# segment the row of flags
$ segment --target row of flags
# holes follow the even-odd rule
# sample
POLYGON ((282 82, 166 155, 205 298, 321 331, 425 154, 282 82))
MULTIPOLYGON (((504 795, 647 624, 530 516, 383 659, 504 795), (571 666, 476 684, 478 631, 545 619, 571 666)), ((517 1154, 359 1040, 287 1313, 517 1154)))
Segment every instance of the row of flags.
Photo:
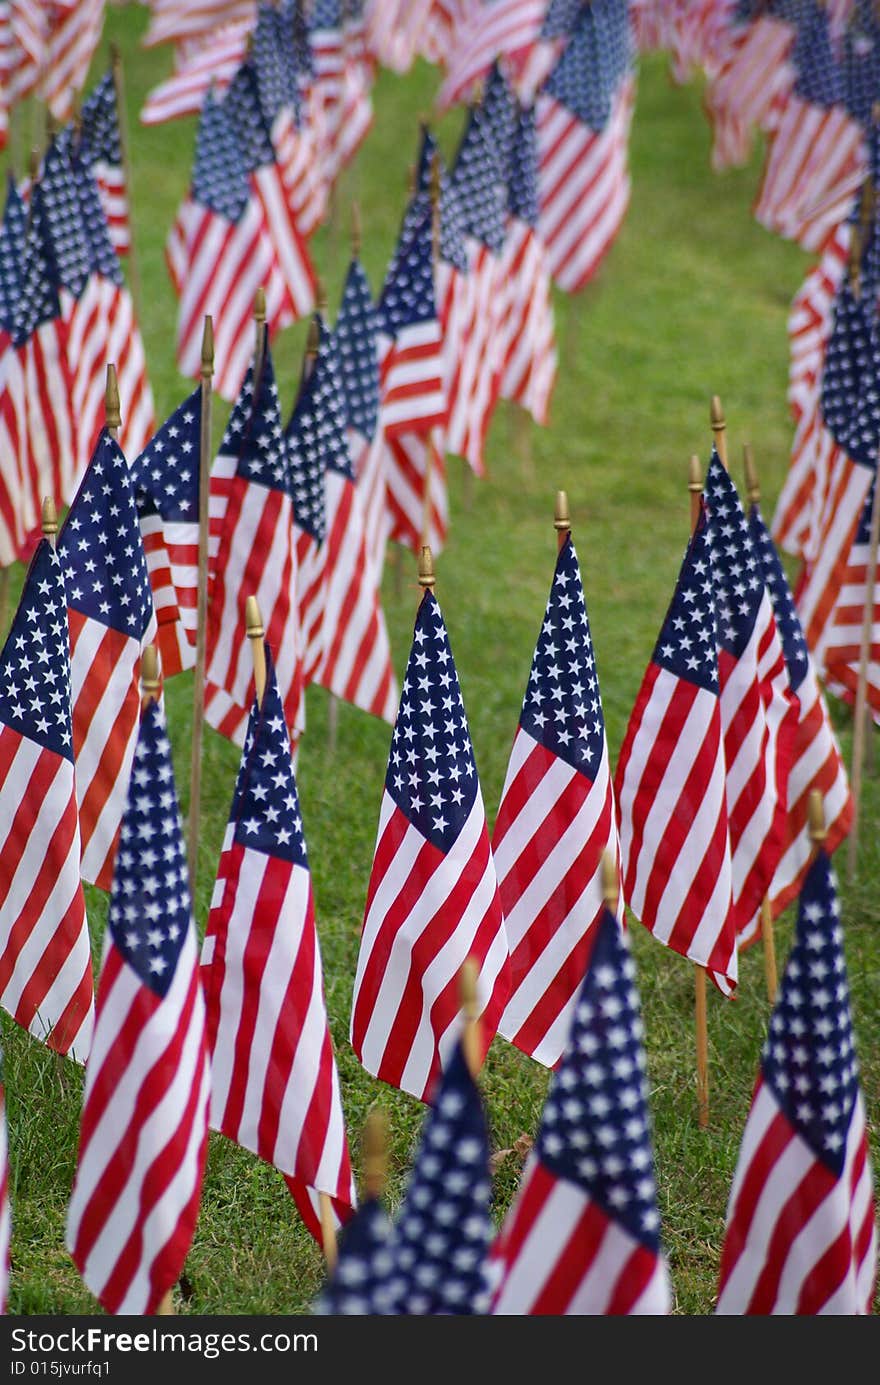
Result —
POLYGON ((4 0, 0 7, 0 149, 6 144, 12 107, 30 95, 44 103, 55 118, 63 122, 72 116, 76 93, 84 87, 91 62, 101 37, 105 15, 105 0, 4 0))

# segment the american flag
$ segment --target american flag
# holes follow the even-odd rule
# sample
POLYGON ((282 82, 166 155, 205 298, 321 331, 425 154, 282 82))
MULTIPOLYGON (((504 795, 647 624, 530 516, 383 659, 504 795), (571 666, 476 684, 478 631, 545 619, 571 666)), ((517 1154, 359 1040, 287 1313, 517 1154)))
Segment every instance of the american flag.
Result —
POLYGON ((284 709, 267 645, 267 682, 262 702, 252 708, 202 951, 201 972, 206 1002, 208 1048, 211 1056, 211 1126, 303 1184, 330 1195, 350 1211, 355 1199, 338 1078, 328 1022, 312 888, 284 709))
POLYGON ((209 503, 210 516, 209 583, 205 716, 210 725, 239 744, 243 744, 253 692, 252 658, 246 634, 245 604, 248 594, 257 598, 269 643, 279 652, 276 672, 288 726, 292 733, 303 730, 302 648, 297 603, 297 571, 290 463, 282 430, 273 363, 267 344, 255 388, 252 370, 248 373, 232 413, 211 472, 209 503))
POLYGON ((202 38, 228 23, 241 22, 252 27, 257 7, 256 0, 189 0, 183 7, 178 0, 150 0, 151 18, 149 28, 143 40, 144 47, 149 47, 168 42, 181 44, 197 38, 202 38))
POLYGON ((754 130, 773 130, 789 96, 797 72, 788 60, 797 33, 791 23, 771 14, 759 14, 754 20, 733 25, 726 53, 719 71, 706 88, 705 105, 714 129, 712 165, 716 171, 746 164, 750 157, 754 130))
POLYGON ((140 113, 140 122, 147 126, 160 124, 183 116, 200 114, 207 92, 213 88, 215 95, 222 96, 246 56, 248 36, 251 31, 250 21, 240 21, 207 33, 203 38, 192 41, 193 46, 185 58, 178 56, 173 75, 151 90, 140 113))
POLYGON ((704 509, 683 561, 673 598, 627 728, 615 777, 624 900, 658 940, 735 984, 737 977, 736 933, 732 908, 732 872, 725 780, 725 765, 717 649, 713 528, 704 509))
POLYGON ((378 1197, 370 1197, 363 1200, 352 1218, 344 1228, 339 1244, 337 1265, 311 1310, 318 1315, 365 1315, 382 1313, 384 1306, 382 1290, 391 1268, 389 1245, 394 1230, 383 1202, 378 1197))
POLYGON ((413 217, 413 224, 404 227, 387 272, 378 305, 381 363, 381 399, 384 433, 389 438, 405 432, 427 433, 434 427, 442 427, 446 420, 446 401, 443 377, 443 337, 436 306, 432 242, 432 213, 426 199, 421 199, 419 213, 413 217))
POLYGON ((420 43, 434 0, 366 0, 365 8, 366 42, 369 51, 382 66, 399 73, 409 71, 420 49, 420 43))
POLYGON ((556 377, 557 358, 550 272, 545 251, 536 231, 538 219, 537 148, 534 108, 519 110, 513 145, 508 190, 508 218, 502 265, 503 281, 507 288, 507 306, 500 329, 502 341, 500 397, 517 402, 530 411, 536 423, 548 423, 550 401, 556 377))
POLYGON ((817 252, 847 212, 853 195, 863 181, 867 170, 867 151, 862 126, 849 114, 844 103, 843 75, 833 50, 827 11, 822 5, 810 5, 800 24, 792 60, 798 74, 771 142, 755 209, 756 219, 769 230, 795 241, 805 249, 817 252))
POLYGON ((798 701, 798 719, 788 780, 788 804, 785 828, 785 847, 768 892, 774 916, 780 913, 796 896, 802 886, 812 853, 808 830, 809 800, 812 790, 821 791, 826 832, 825 849, 831 854, 849 832, 853 812, 846 771, 810 655, 807 649, 785 573, 757 504, 750 511, 749 526, 753 547, 760 558, 784 652, 790 689, 798 701))
POLYGON ((880 575, 875 571, 872 593, 868 586, 868 570, 870 558, 870 533, 876 486, 876 471, 850 549, 835 608, 824 645, 823 659, 828 684, 849 699, 856 697, 860 668, 864 618, 869 597, 873 606, 867 654, 866 685, 868 704, 875 714, 880 712, 880 601, 880 575))
POLYGON ((41 74, 41 97, 58 120, 68 120, 73 113, 74 95, 84 87, 93 56, 100 40, 104 24, 105 0, 77 0, 63 9, 58 5, 53 6, 53 21, 50 26, 45 61, 41 74))
POLYGON ((627 7, 618 0, 584 6, 568 43, 536 101, 539 160, 539 235, 545 245, 550 269, 557 284, 567 292, 578 292, 594 276, 617 235, 629 202, 628 141, 635 87, 629 72, 627 7))
POLYGON ((492 1189, 489 1160, 489 1135, 483 1102, 459 1041, 441 1078, 424 1123, 410 1178, 387 1249, 389 1269, 385 1282, 374 1289, 379 1312, 390 1315, 480 1315, 489 1311, 488 1252, 494 1230, 490 1210, 492 1189))
POLYGON ((619 855, 608 749, 592 642, 577 556, 570 535, 560 550, 508 768, 492 842, 511 957, 512 993, 498 1030, 529 1055, 551 1067, 557 1064, 565 1047, 572 1014, 598 924, 604 911, 600 866, 604 851, 619 855))
POLYGON ((200 386, 166 419, 130 468, 136 494, 137 510, 158 626, 156 638, 165 679, 194 666, 197 628, 197 601, 199 550, 199 477, 202 404, 200 386))
POLYGON ((329 189, 339 170, 338 148, 341 134, 342 104, 345 64, 343 33, 343 0, 313 0, 308 10, 308 36, 312 62, 309 117, 318 130, 317 150, 323 181, 329 189))
POLYGON ((763 561, 751 542, 747 520, 731 477, 713 449, 704 491, 712 522, 717 621, 719 688, 726 768, 726 793, 733 880, 733 920, 741 946, 756 936, 760 925, 760 909, 781 857, 788 831, 787 787, 799 714, 797 699, 792 694, 782 646, 764 576, 763 561))
POLYGON ((664 1314, 671 1310, 671 1296, 668 1273, 660 1242, 660 1222, 653 1166, 641 1021, 633 961, 615 916, 606 908, 598 925, 589 967, 578 995, 565 1051, 547 1097, 534 1150, 529 1156, 519 1191, 492 1250, 499 1279, 491 1311, 498 1315, 585 1315, 664 1314))
POLYGON ((67 1246, 88 1288, 110 1314, 152 1314, 181 1273, 196 1222, 207 1147, 209 1087, 204 1008, 184 846, 169 743, 160 704, 153 702, 143 712, 114 875, 98 995, 94 1041, 86 1076, 75 1181, 68 1210, 67 1246))
POLYGON ((126 460, 118 444, 105 431, 101 435, 81 486, 73 502, 58 541, 58 552, 65 579, 70 640, 70 665, 74 761, 82 843, 81 875, 88 882, 109 890, 138 729, 140 705, 139 682, 141 650, 156 631, 146 558, 140 534, 134 489, 126 460))
POLYGON ((285 101, 288 111, 286 120, 272 128, 287 196, 301 234, 306 237, 312 234, 326 213, 330 191, 323 154, 324 126, 320 93, 313 80, 313 56, 305 19, 300 5, 287 3, 275 17, 276 38, 258 23, 254 38, 254 60, 259 71, 270 65, 280 64, 286 90, 285 101), (265 42, 261 42, 261 32, 265 32, 265 42))
POLYGON ((856 1315, 870 1313, 877 1257, 872 1185, 863 1100, 859 1085, 840 916, 834 877, 827 856, 820 850, 803 885, 795 939, 771 1020, 729 1201, 716 1313, 723 1314, 817 1314, 856 1315))
POLYGON ((355 1053, 370 1073, 425 1100, 453 1046, 458 1014, 457 978, 464 960, 472 955, 479 965, 480 1033, 483 1054, 489 1046, 510 993, 508 948, 481 793, 455 667, 440 608, 432 593, 426 592, 420 605, 389 760, 363 926, 352 1007, 351 1036, 355 1053))
POLYGON ((131 249, 128 196, 121 140, 116 88, 112 72, 108 72, 96 86, 82 106, 80 157, 93 174, 98 186, 113 246, 118 255, 128 254, 131 249))
POLYGON ((10 1263, 11 1213, 9 1190, 9 1160, 5 1089, 3 1080, 2 1055, 0 1055, 0 1313, 5 1313, 7 1308, 10 1263))
POLYGON ((75 793, 66 595, 60 560, 47 540, 42 540, 29 568, 21 599, 0 657, 0 787, 3 797, 0 886, 0 1003, 17 1022, 56 1051, 84 1062, 89 1053, 93 1024, 93 990, 90 945, 80 873, 80 834, 75 793))
POLYGON ((22 469, 22 431, 26 429, 24 382, 19 363, 12 350, 12 337, 21 287, 21 273, 26 234, 26 210, 13 178, 10 174, 0 233, 0 565, 7 567, 21 556, 35 515, 26 513, 26 497, 32 507, 29 479, 22 469))
POLYGON ((462 19, 453 29, 450 48, 446 54, 447 72, 437 98, 438 108, 444 109, 471 96, 496 59, 502 56, 514 69, 522 63, 539 35, 547 6, 547 0, 475 0, 464 11, 462 19))
POLYGON ((548 0, 539 33, 516 72, 516 88, 521 101, 528 104, 533 103, 537 94, 554 68, 575 27, 582 5, 582 0, 548 0))
POLYGON ((212 314, 215 331, 215 369, 212 386, 224 399, 235 400, 242 383, 253 348, 252 306, 258 288, 265 288, 269 334, 295 320, 294 306, 278 266, 276 253, 267 231, 264 210, 252 191, 247 164, 231 113, 208 93, 201 116, 191 190, 180 208, 166 244, 166 259, 179 301, 177 359, 180 372, 190 377, 199 375, 204 315, 212 314))
POLYGON ((349 0, 343 6, 343 44, 344 64, 341 109, 335 153, 337 165, 341 170, 351 162, 372 128, 374 116, 371 95, 373 80, 373 65, 366 53, 364 42, 363 0, 349 0))

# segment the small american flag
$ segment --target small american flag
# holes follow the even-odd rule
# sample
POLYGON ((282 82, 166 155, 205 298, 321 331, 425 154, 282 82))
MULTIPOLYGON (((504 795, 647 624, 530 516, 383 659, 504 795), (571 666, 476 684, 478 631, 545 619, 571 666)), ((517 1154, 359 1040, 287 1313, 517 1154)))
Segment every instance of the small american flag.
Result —
POLYGON ((253 692, 252 658, 246 634, 245 606, 247 595, 256 595, 270 644, 279 651, 276 673, 289 729, 300 732, 304 724, 301 639, 297 602, 297 565, 289 458, 282 430, 272 358, 267 345, 255 387, 252 371, 247 374, 211 472, 209 504, 211 525, 205 716, 210 725, 237 743, 243 744, 253 692))
POLYGON ((873 593, 868 590, 868 569, 870 558, 870 533, 876 490, 876 472, 849 552, 835 609, 824 645, 823 657, 827 683, 836 691, 840 690, 849 701, 856 697, 860 670, 864 618, 869 599, 873 606, 867 651, 866 690, 868 704, 875 716, 880 710, 880 604, 877 599, 880 582, 875 571, 873 593))
POLYGON ((28 495, 29 483, 21 467, 22 432, 26 429, 24 382, 20 367, 12 354, 12 335, 21 287, 21 271, 26 235, 26 210, 13 178, 10 174, 0 234, 0 565, 7 567, 23 554, 32 517, 26 512, 34 502, 28 495))
POLYGON ((501 56, 515 68, 525 58, 539 34, 547 5, 545 0, 475 0, 464 11, 463 17, 453 30, 451 48, 446 54, 447 72, 437 98, 439 108, 444 109, 468 97, 496 60, 501 56))
POLYGON ((137 509, 158 627, 156 640, 161 658, 163 676, 167 678, 195 665, 199 531, 199 466, 202 405, 200 386, 169 416, 131 466, 136 495, 137 509))
POLYGON ((202 952, 201 973, 206 999, 208 1047, 211 1055, 211 1126, 303 1184, 328 1194, 351 1210, 355 1198, 336 1066, 328 1023, 312 888, 284 709, 267 645, 267 681, 262 703, 252 708, 202 952))
POLYGON ((464 960, 472 955, 479 965, 480 1031, 483 1053, 488 1049, 511 989, 508 949, 484 809, 459 684, 442 615, 433 594, 426 592, 420 606, 390 753, 360 947, 352 1008, 351 1035, 354 1050, 368 1072, 425 1100, 455 1040, 458 1012, 457 978, 464 960))
POLYGON ((406 432, 427 433, 434 427, 442 427, 446 420, 446 401, 443 376, 443 336, 436 305, 432 245, 432 214, 426 198, 408 225, 404 227, 387 272, 378 305, 381 367, 381 400, 384 434, 389 438, 406 432))
POLYGON ((74 758, 82 844, 81 875, 88 882, 109 890, 139 724, 139 679, 141 650, 156 631, 146 558, 141 539, 133 486, 127 462, 117 443, 105 432, 100 437, 80 489, 73 502, 58 541, 58 552, 65 578, 71 653, 70 660, 74 758))
POLYGON ((859 1084, 839 909, 833 873, 826 855, 820 850, 804 882, 795 938, 771 1020, 729 1201, 717 1307, 718 1314, 868 1314, 871 1310, 877 1255, 872 1184, 863 1101, 859 1084))
POLYGON ((570 535, 560 551, 508 768, 492 842, 511 956, 512 994, 498 1028, 502 1034, 531 1056, 553 1068, 562 1056, 597 925, 604 911, 600 866, 606 849, 618 858, 617 832, 608 750, 592 641, 577 556, 570 535))
POLYGON ((96 180, 114 248, 119 255, 129 254, 131 247, 128 196, 121 140, 116 87, 112 73, 107 72, 83 104, 81 115, 82 126, 80 157, 93 174, 96 180))
POLYGON ((570 294, 581 290, 596 273, 618 233, 629 203, 628 139, 635 89, 629 70, 629 34, 626 7, 620 0, 604 0, 603 4, 584 5, 571 37, 536 101, 539 160, 539 235, 544 243, 552 275, 559 286, 570 294))
POLYGON ((87 1286, 109 1313, 152 1314, 180 1274, 195 1227, 207 1148, 209 1085, 204 1006, 198 968, 198 947, 190 900, 186 859, 168 738, 160 705, 153 702, 143 713, 114 875, 98 995, 95 1036, 86 1075, 76 1175, 68 1211, 66 1244, 87 1286))
POLYGON ((769 131, 774 128, 789 96, 797 73, 789 59, 795 40, 796 28, 784 18, 762 13, 752 22, 732 24, 719 70, 706 88, 705 106, 714 129, 712 167, 717 171, 746 164, 750 157, 755 129, 769 131))
POLYGON ((80 833, 75 792, 66 591, 60 560, 46 539, 41 541, 28 571, 22 597, 0 657, 0 785, 5 805, 0 846, 0 1003, 17 1022, 55 1050, 83 1062, 88 1056, 93 1024, 93 990, 90 946, 80 872, 80 833))
POLYGON ((736 934, 732 911, 732 879, 718 667, 712 526, 704 510, 682 563, 675 592, 627 728, 615 775, 624 899, 659 941, 735 983, 737 978, 736 934))
POLYGON ((550 1088, 534 1150, 528 1158, 521 1185, 492 1251, 499 1280, 491 1312, 502 1315, 620 1315, 669 1313, 672 1304, 668 1273, 661 1247, 640 1014, 634 966, 616 918, 606 909, 599 923, 588 970, 580 988, 565 1051, 550 1088))

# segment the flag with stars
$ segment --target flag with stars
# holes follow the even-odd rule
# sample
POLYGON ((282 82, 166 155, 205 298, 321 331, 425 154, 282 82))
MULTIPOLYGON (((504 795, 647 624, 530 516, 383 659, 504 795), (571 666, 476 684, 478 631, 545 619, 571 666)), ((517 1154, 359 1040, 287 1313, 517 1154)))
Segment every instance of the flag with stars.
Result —
POLYGON ((748 520, 753 547, 762 559, 764 574, 783 648, 790 689, 798 701, 798 721, 793 740, 792 761, 788 778, 788 809, 785 824, 785 847, 768 891, 774 917, 798 895, 813 855, 808 826, 809 796, 814 789, 821 791, 827 836, 823 847, 830 856, 849 832, 852 819, 852 806, 846 770, 780 559, 757 504, 752 506, 748 520))
POLYGON ((258 288, 265 288, 269 334, 291 323, 296 316, 290 294, 278 267, 276 250, 267 231, 265 211, 253 192, 249 176, 250 165, 232 112, 209 91, 200 118, 190 192, 181 205, 166 244, 166 261, 179 300, 177 362, 182 375, 198 378, 201 366, 201 346, 205 313, 213 316, 215 349, 213 387, 225 400, 235 401, 253 351, 254 330, 252 308, 258 288))
POLYGON ((246 633, 245 606, 249 594, 257 598, 267 638, 278 654, 276 673, 290 734, 298 734, 304 728, 302 649, 297 601, 297 560, 289 453, 282 431, 278 394, 271 355, 266 345, 257 382, 249 370, 232 412, 210 475, 210 535, 205 716, 209 724, 239 745, 243 744, 253 692, 252 656, 246 633))
POLYGON ((128 198, 121 141, 116 88, 112 72, 107 72, 82 104, 81 127, 82 135, 81 156, 95 177, 114 249, 118 255, 128 254, 131 249, 128 198))
POLYGON ((570 534, 561 548, 510 759, 492 841, 511 959, 512 994, 499 1025, 500 1034, 549 1067, 555 1066, 564 1051, 576 997, 582 983, 596 927, 604 911, 600 866, 604 851, 619 855, 610 765, 592 641, 577 556, 570 534))
POLYGON ((201 386, 196 389, 163 423, 130 468, 136 493, 138 515, 158 625, 156 638, 165 679, 194 666, 197 626, 198 551, 199 543, 199 473, 201 418, 201 386))
POLYGON ((878 1255, 864 1105, 859 1080, 836 884, 827 855, 819 850, 803 885, 794 942, 773 1012, 729 1200, 716 1312, 720 1314, 859 1315, 870 1314, 878 1255))
POLYGON ((851 702, 857 694, 861 657, 861 646, 865 612, 870 598, 872 614, 867 653, 866 690, 868 705, 875 718, 880 712, 880 603, 877 598, 880 584, 876 570, 873 594, 868 591, 868 572, 870 557, 870 535, 876 485, 875 473, 860 518, 847 559, 834 612, 824 644, 823 655, 827 685, 851 702))
POLYGON ((534 1149, 528 1158, 522 1182, 492 1250, 497 1279, 491 1312, 497 1315, 658 1315, 671 1311, 671 1295, 668 1272, 661 1245, 640 1011, 633 962, 616 917, 606 909, 599 923, 588 970, 578 996, 564 1054, 551 1083, 534 1149))
POLYGON ((487 1120, 479 1088, 469 1069, 459 1040, 439 1083, 423 1127, 410 1179, 387 1247, 388 1277, 376 1288, 377 1312, 389 1315, 484 1315, 489 1307, 488 1253, 494 1230, 490 1209, 492 1191, 487 1120))
POLYGON ((703 488, 712 521, 717 620, 719 689, 726 769, 726 790, 733 882, 733 917, 741 947, 759 935, 761 907, 782 855, 788 829, 788 781, 799 714, 797 697, 793 695, 761 557, 752 544, 747 520, 732 480, 714 449, 703 488))
POLYGON ((538 234, 545 247, 551 272, 557 285, 570 294, 581 290, 597 272, 619 231, 629 203, 628 141, 634 98, 634 82, 628 68, 628 6, 620 0, 598 0, 582 7, 572 34, 536 101, 539 171, 539 211, 538 234))
POLYGON ((209 1082, 204 1005, 182 827, 164 715, 155 701, 143 711, 117 856, 99 984, 94 1040, 86 1075, 75 1179, 67 1216, 67 1246, 85 1283, 108 1313, 152 1314, 181 1274, 196 1222, 207 1150, 209 1082))
POLYGON ((392 742, 363 924, 352 1005, 351 1038, 357 1056, 369 1072, 425 1101, 455 1042, 458 1023, 458 976, 464 960, 473 956, 479 967, 480 1034, 483 1052, 487 1051, 510 993, 508 946, 484 809, 462 698, 445 624, 434 594, 426 592, 420 605, 392 742))
POLYGON ((58 552, 65 578, 70 636, 74 758, 82 840, 82 878, 109 890, 138 729, 140 706, 140 652, 156 631, 146 557, 141 539, 133 483, 125 457, 116 442, 104 430, 58 539, 58 552))
POLYGON ((211 1125, 307 1188, 328 1194, 350 1213, 355 1197, 338 1078, 328 1022, 312 889, 288 732, 270 651, 267 645, 267 683, 262 703, 252 708, 202 951, 201 972, 206 1001, 208 1047, 211 1058, 211 1125))
POLYGON ((384 433, 389 438, 406 432, 426 433, 445 424, 447 408, 443 374, 443 336, 436 305, 434 280, 432 212, 426 198, 410 227, 404 226, 386 275, 378 306, 381 370, 381 395, 384 433))
POLYGON ((727 806, 716 631, 716 589, 712 527, 704 508, 683 560, 673 598, 629 721, 615 774, 624 900, 658 940, 736 985, 737 976, 736 934, 732 908, 732 871, 727 806))
POLYGON ((93 990, 90 945, 80 873, 80 834, 74 774, 66 595, 61 561, 46 539, 41 541, 29 569, 21 599, 0 657, 0 789, 4 806, 0 855, 0 1003, 19 1024, 56 1051, 84 1062, 89 1052, 93 1023, 93 990))
POLYGON ((7 567, 22 555, 27 538, 28 526, 24 505, 27 483, 21 468, 20 440, 26 427, 24 381, 12 349, 12 336, 18 299, 21 291, 21 272, 27 225, 27 212, 13 177, 9 175, 3 217, 0 223, 0 565, 7 567))
POLYGON ((344 1228, 339 1241, 337 1263, 311 1310, 317 1315, 347 1315, 356 1316, 382 1314, 385 1303, 383 1292, 391 1267, 389 1243, 393 1234, 392 1224, 382 1199, 369 1197, 362 1201, 354 1215, 344 1228))

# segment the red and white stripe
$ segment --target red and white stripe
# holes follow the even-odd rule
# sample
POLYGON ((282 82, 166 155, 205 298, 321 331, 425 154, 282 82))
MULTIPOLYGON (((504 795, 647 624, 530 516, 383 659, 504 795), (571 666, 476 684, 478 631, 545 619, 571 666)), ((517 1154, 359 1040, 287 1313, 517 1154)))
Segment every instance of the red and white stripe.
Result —
POLYGON ((55 117, 63 122, 73 115, 75 93, 81 91, 85 84, 90 65, 103 31, 105 6, 104 0, 76 0, 50 29, 45 64, 41 76, 42 97, 55 117))
MULTIPOLYGON (((864 619, 868 602, 868 572, 870 553, 867 530, 870 522, 868 509, 852 545, 842 578, 833 616, 824 645, 823 660, 828 682, 852 699, 856 696, 859 678, 864 619)), ((868 705, 876 715, 880 712, 880 576, 875 570, 866 676, 868 705)))
POLYGON ((0 565, 6 567, 24 555, 28 539, 39 521, 29 475, 25 472, 27 425, 27 402, 24 372, 20 355, 13 349, 9 335, 0 331, 0 479, 0 565))
POLYGON ((617 235, 629 203, 628 145, 635 89, 632 78, 624 81, 614 99, 610 118, 604 130, 597 134, 548 94, 539 95, 536 103, 539 168, 540 215, 537 232, 545 247, 550 270, 556 283, 567 292, 578 292, 594 276, 617 235))
POLYGON ((492 414, 499 396, 502 364, 501 325, 506 293, 501 258, 473 237, 467 237, 468 275, 453 271, 455 301, 444 325, 448 348, 446 388, 448 411, 444 442, 446 451, 465 458, 477 476, 485 475, 484 447, 492 414))
POLYGON ((184 6, 177 0, 150 0, 151 19, 149 28, 143 40, 143 45, 148 48, 165 42, 180 43, 205 36, 232 23, 243 23, 252 29, 256 16, 257 0, 188 0, 184 6))
POLYGON ((195 666, 196 654, 198 547, 198 525, 164 521, 157 512, 140 515, 140 526, 157 621, 156 643, 160 654, 162 677, 166 679, 195 666))
POLYGON ((550 401, 556 377, 557 359, 550 273, 542 243, 531 226, 517 218, 509 218, 501 268, 502 279, 507 287, 507 305, 500 328, 501 348, 501 372, 500 397, 517 403, 530 412, 537 423, 544 425, 548 423, 550 401))
POLYGON ((716 1313, 721 1314, 848 1315, 869 1313, 876 1268, 876 1233, 863 1099, 858 1093, 848 1130, 845 1163, 839 1176, 821 1162, 786 1117, 770 1086, 759 1076, 744 1136, 729 1203, 716 1313))
POLYGON ((824 666, 824 649, 842 585, 845 581, 848 558, 873 478, 871 469, 856 463, 836 443, 823 425, 817 450, 822 468, 813 511, 814 518, 806 557, 808 565, 806 580, 798 592, 796 604, 806 640, 820 674, 824 666))
POLYGON ((372 578, 377 590, 381 589, 389 527, 389 515, 387 501, 387 464, 388 453, 382 434, 381 425, 377 425, 373 438, 368 442, 358 430, 348 427, 347 440, 354 464, 363 515, 366 559, 372 572, 372 578))
POLYGON ((849 258, 852 235, 851 223, 843 220, 826 243, 819 262, 812 267, 792 302, 787 326, 790 350, 788 401, 796 421, 813 413, 818 405, 819 388, 827 345, 832 331, 835 301, 849 258))
POLYGON ((131 250, 131 234, 128 195, 124 168, 99 158, 92 168, 107 222, 111 242, 118 256, 129 254, 131 250))
POLYGON ((251 183, 257 200, 262 210, 267 232, 275 251, 277 270, 296 321, 307 314, 315 307, 316 277, 302 234, 298 228, 295 212, 289 202, 280 164, 276 162, 256 169, 251 175, 251 183))
POLYGON ((225 92, 246 56, 247 40, 252 26, 248 20, 222 27, 215 33, 208 33, 182 61, 178 60, 174 75, 153 89, 148 95, 140 114, 140 122, 145 125, 156 125, 188 115, 198 115, 201 111, 205 96, 212 86, 217 97, 225 92))
POLYGON ((725 64, 707 87, 705 97, 706 108, 714 127, 712 166, 716 171, 742 166, 750 156, 754 131, 772 129, 790 94, 797 72, 787 60, 795 39, 795 31, 790 24, 767 16, 761 16, 738 31, 725 64))
POLYGON ((424 433, 446 422, 447 404, 444 380, 444 335, 437 317, 404 326, 393 340, 381 336, 378 346, 380 361, 380 387, 383 431, 388 439, 407 432, 424 433))
POLYGON ((755 210, 756 219, 768 229, 797 242, 804 249, 815 252, 822 249, 826 240, 848 213, 853 196, 868 174, 867 151, 862 128, 841 105, 823 109, 791 94, 771 141, 755 210))
MULTIPOLYGON (((73 413, 67 326, 60 318, 40 325, 23 346, 15 349, 19 368, 23 371, 26 408, 26 432, 18 439, 22 448, 20 466, 28 490, 25 499, 26 512, 33 517, 33 526, 38 527, 42 501, 47 495, 66 500, 72 498, 76 473, 76 420, 73 413)), ((10 361, 10 371, 15 372, 16 364, 10 361)))
POLYGON ((670 1306, 670 1290, 665 1260, 640 1243, 617 1221, 613 1219, 583 1189, 553 1174, 533 1152, 526 1163, 522 1184, 492 1254, 504 1261, 504 1277, 490 1311, 495 1315, 612 1315, 667 1314, 670 1306))
POLYGON ((366 0, 364 12, 366 47, 381 66, 403 74, 410 69, 419 50, 422 35, 426 28, 433 0, 366 0))
POLYGON ((525 57, 538 37, 546 9, 546 0, 494 0, 489 5, 476 1, 466 12, 453 31, 451 46, 443 55, 449 68, 437 98, 438 107, 443 110, 469 97, 475 86, 485 75, 496 58, 504 58, 514 66, 525 57))
POLYGON ((512 992, 499 1025, 499 1033, 545 1066, 555 1067, 565 1048, 574 1006, 587 969, 593 931, 604 910, 600 874, 601 856, 606 849, 619 853, 607 743, 594 781, 545 748, 521 726, 517 729, 492 840, 492 845, 511 958, 512 992))
POLYGON ((423 544, 428 544, 436 556, 444 549, 449 527, 449 509, 445 455, 433 432, 427 438, 420 434, 407 434, 384 440, 387 499, 387 538, 404 545, 418 555, 423 544))
POLYGON ((413 825, 386 791, 383 797, 355 981, 351 1023, 351 1042, 362 1065, 373 1075, 426 1101, 437 1075, 459 1036, 460 1020, 457 980, 462 964, 470 956, 478 963, 483 1047, 487 1049, 509 992, 508 951, 483 804, 479 791, 463 830, 445 855, 413 825))
POLYGON ((298 127, 292 114, 285 111, 280 112, 273 126, 272 137, 287 201, 299 231, 304 238, 310 237, 324 218, 328 206, 330 186, 324 174, 320 151, 322 136, 322 114, 311 91, 306 99, 301 126, 298 127))

